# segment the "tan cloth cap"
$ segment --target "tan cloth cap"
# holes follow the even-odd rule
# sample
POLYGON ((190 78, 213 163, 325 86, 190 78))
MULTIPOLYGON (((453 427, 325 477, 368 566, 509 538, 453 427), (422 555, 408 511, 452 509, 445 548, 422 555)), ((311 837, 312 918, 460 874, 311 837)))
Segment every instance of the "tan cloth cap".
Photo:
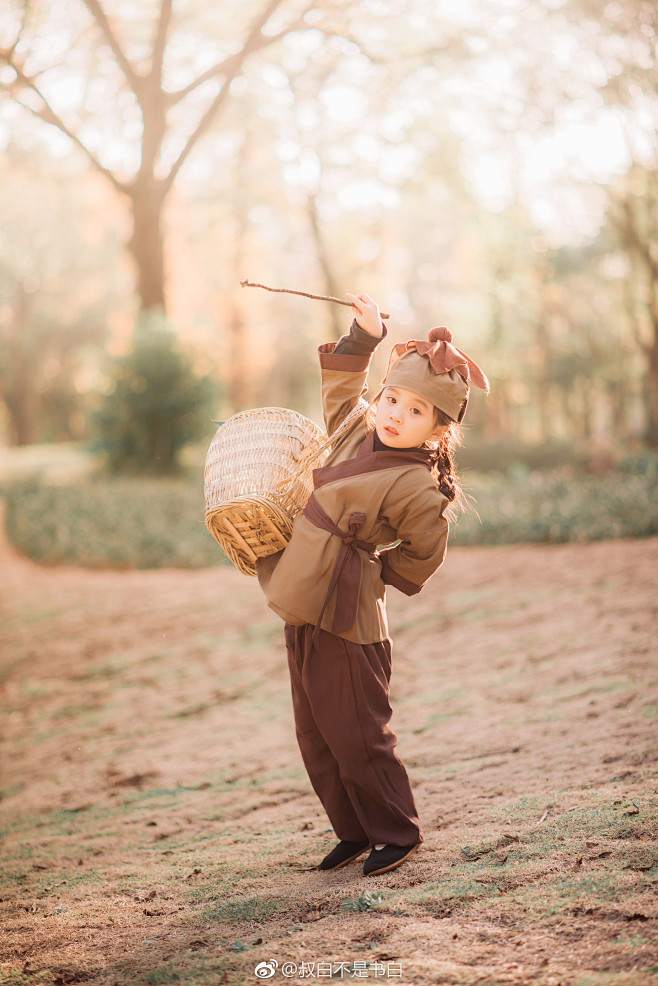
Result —
POLYGON ((461 421, 469 391, 469 381, 489 393, 489 381, 480 367, 465 354, 452 345, 452 333, 444 326, 431 329, 428 335, 428 341, 412 340, 395 346, 391 354, 388 370, 383 386, 395 386, 412 391, 429 401, 455 421, 461 421))

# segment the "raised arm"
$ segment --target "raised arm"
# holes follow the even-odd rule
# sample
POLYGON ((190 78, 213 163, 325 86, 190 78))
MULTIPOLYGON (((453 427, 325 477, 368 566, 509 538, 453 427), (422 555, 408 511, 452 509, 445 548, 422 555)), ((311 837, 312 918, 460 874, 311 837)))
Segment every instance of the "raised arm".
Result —
POLYGON ((354 311, 355 320, 360 328, 366 333, 378 341, 380 341, 387 332, 381 318, 378 305, 365 293, 358 295, 354 295, 346 292, 346 296, 351 303, 354 311))
POLYGON ((323 411, 328 434, 332 434, 365 393, 368 370, 372 354, 378 344, 386 335, 386 329, 381 320, 378 306, 365 294, 358 295, 346 294, 347 298, 352 302, 355 317, 349 332, 336 343, 326 343, 319 348, 320 362, 322 374, 322 397, 323 411))

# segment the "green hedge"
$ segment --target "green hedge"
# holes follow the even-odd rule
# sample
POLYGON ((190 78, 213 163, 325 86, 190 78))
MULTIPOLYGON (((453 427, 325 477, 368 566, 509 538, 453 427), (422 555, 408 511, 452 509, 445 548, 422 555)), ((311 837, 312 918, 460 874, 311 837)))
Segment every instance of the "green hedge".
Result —
MULTIPOLYGON (((6 526, 8 539, 22 553, 45 564, 66 563, 90 567, 195 568, 225 564, 225 556, 204 526, 201 478, 190 480, 121 478, 81 482, 77 485, 55 485, 35 480, 17 481, 6 485, 6 526)), ((473 499, 470 508, 450 526, 452 545, 587 541, 619 537, 645 537, 658 534, 658 460, 651 456, 630 464, 624 472, 595 476, 580 474, 570 468, 532 473, 519 465, 508 474, 464 472, 462 479, 465 490, 473 499)))
POLYGON ((628 473, 613 473, 602 476, 579 475, 569 467, 549 472, 534 472, 527 474, 521 469, 511 475, 491 474, 463 475, 462 481, 465 492, 472 497, 469 508, 451 526, 451 544, 481 544, 587 542, 614 538, 647 537, 658 533, 658 484, 652 475, 635 475, 628 473))
POLYGON ((203 493, 201 480, 194 483, 180 479, 140 479, 128 477, 94 481, 89 480, 76 485, 49 485, 37 480, 23 480, 9 484, 6 489, 6 530, 9 541, 22 553, 37 561, 48 564, 67 563, 88 567, 145 568, 173 567, 180 568, 198 568, 220 564, 226 561, 224 554, 206 529, 203 518, 203 493))

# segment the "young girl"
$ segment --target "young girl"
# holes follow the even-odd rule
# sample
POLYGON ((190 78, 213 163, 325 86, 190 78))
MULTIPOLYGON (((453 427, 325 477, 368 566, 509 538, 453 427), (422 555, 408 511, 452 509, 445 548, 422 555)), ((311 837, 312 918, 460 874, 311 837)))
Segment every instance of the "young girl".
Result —
POLYGON ((344 420, 361 402, 372 352, 386 334, 377 306, 367 294, 347 295, 356 314, 349 335, 320 347, 323 411, 329 436, 346 423, 324 466, 314 471, 314 492, 302 514, 296 517, 291 540, 283 552, 258 560, 258 576, 270 607, 284 619, 296 731, 302 757, 312 784, 340 841, 318 866, 323 870, 338 869, 371 850, 362 871, 371 876, 397 868, 420 846, 423 836, 407 773, 395 750, 397 739, 389 725, 392 712, 389 703, 391 652, 385 609, 386 583, 409 595, 417 593, 444 561, 448 529, 444 511, 456 494, 451 453, 455 423, 463 419, 471 381, 488 392, 488 379, 471 359, 451 345, 451 333, 445 328, 431 329, 428 342, 412 341, 394 347, 383 389, 367 414, 354 414, 351 425, 344 420), (398 541, 398 545, 378 552, 377 547, 398 541))

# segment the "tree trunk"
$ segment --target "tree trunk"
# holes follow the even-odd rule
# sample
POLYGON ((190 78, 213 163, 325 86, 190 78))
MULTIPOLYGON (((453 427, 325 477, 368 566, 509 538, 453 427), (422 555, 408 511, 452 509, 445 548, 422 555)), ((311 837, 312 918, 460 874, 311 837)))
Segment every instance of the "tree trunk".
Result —
POLYGON ((136 185, 130 197, 132 205, 133 221, 133 231, 129 244, 137 269, 137 286, 141 309, 166 312, 166 306, 164 284, 164 250, 162 228, 163 197, 148 187, 136 185))
POLYGON ((551 356, 551 348, 548 329, 549 314, 546 305, 544 304, 535 325, 534 339, 539 363, 536 367, 536 374, 533 398, 537 411, 540 436, 540 442, 550 442, 554 436, 555 427, 554 417, 551 407, 551 379, 547 364, 551 356))
POLYGON ((36 423, 35 390, 31 374, 35 368, 30 371, 28 354, 26 350, 28 335, 27 327, 29 302, 27 293, 21 283, 16 290, 10 321, 10 334, 9 345, 10 361, 8 393, 5 400, 10 416, 10 441, 12 445, 21 446, 30 444, 34 441, 36 423))
POLYGON ((646 439, 649 446, 658 447, 658 317, 654 317, 653 325, 654 337, 651 343, 645 348, 648 366, 647 376, 646 421, 646 439))
MULTIPOLYGON (((342 293, 338 285, 321 231, 315 196, 309 193, 307 201, 307 212, 316 249, 316 253, 324 278, 327 294, 334 297, 341 297, 342 293)), ((337 308, 330 304, 328 311, 331 322, 333 335, 337 339, 341 337, 344 331, 343 320, 339 317, 337 308)))

